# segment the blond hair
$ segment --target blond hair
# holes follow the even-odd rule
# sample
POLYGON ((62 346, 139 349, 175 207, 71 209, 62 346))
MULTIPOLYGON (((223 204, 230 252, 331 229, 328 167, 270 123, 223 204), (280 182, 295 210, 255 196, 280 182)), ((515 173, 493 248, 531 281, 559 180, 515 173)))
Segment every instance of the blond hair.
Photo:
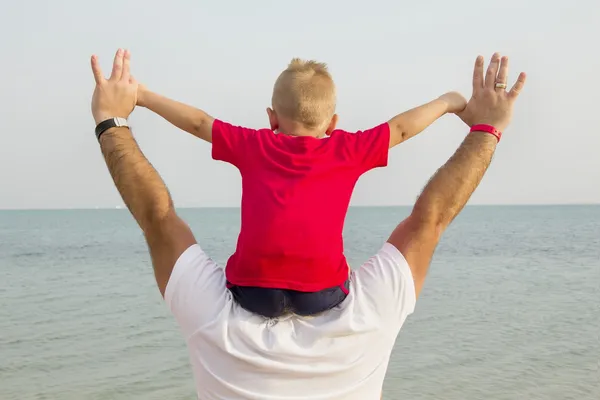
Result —
POLYGON ((324 129, 331 119, 335 112, 336 102, 336 92, 334 83, 326 64, 311 60, 307 61, 298 58, 294 58, 279 76, 274 86, 272 98, 272 106, 277 115, 300 123, 308 129, 324 129))

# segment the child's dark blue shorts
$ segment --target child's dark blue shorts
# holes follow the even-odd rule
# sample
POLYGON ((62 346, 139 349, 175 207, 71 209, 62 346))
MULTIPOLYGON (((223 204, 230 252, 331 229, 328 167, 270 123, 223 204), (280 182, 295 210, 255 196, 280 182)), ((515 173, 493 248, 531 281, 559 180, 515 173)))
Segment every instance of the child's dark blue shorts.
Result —
POLYGON ((316 292, 303 292, 285 289, 277 289, 257 287, 245 287, 233 285, 228 282, 227 286, 236 301, 245 309, 251 312, 270 318, 278 317, 282 315, 291 313, 303 316, 312 316, 333 308, 338 305, 346 298, 349 288, 349 282, 347 281, 342 285, 326 289, 316 292))

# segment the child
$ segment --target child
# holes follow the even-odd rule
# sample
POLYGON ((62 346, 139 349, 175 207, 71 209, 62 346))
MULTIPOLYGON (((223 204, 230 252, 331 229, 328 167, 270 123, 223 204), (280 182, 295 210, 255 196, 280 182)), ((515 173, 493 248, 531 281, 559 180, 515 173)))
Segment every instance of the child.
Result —
POLYGON ((155 94, 140 86, 137 103, 160 115, 179 128, 212 143, 212 159, 229 162, 238 168, 242 177, 241 228, 235 253, 228 260, 226 270, 228 288, 238 303, 247 310, 271 318, 285 314, 314 315, 337 306, 348 294, 349 268, 343 253, 342 230, 350 199, 356 182, 362 174, 374 168, 387 166, 388 149, 418 134, 444 114, 461 112, 467 103, 459 93, 450 92, 433 101, 399 115, 372 129, 351 133, 336 129, 338 118, 335 112, 336 94, 334 83, 324 63, 293 59, 286 70, 281 73, 274 86, 271 108, 266 109, 271 128, 257 130, 234 126, 211 117, 202 111, 155 94))

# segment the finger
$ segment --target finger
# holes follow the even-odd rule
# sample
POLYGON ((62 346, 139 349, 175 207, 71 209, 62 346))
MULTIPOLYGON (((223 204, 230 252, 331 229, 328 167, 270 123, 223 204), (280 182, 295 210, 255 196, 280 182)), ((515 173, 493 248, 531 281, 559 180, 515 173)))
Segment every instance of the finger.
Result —
POLYGON ((125 50, 124 52, 123 63, 123 69, 122 73, 121 80, 128 82, 130 77, 130 61, 131 55, 129 50, 125 50))
POLYGON ((105 80, 104 76, 102 72, 96 55, 92 55, 91 60, 91 66, 94 77, 96 84, 100 84, 104 82, 105 80))
POLYGON ((122 74, 124 53, 122 49, 118 49, 118 51, 116 52, 113 64, 113 67, 111 75, 110 80, 120 80, 122 74))
POLYGON ((526 80, 526 75, 523 71, 519 76, 517 80, 511 89, 508 95, 511 100, 515 100, 518 96, 522 90, 525 84, 526 80))
POLYGON ((484 59, 482 56, 478 56, 475 62, 473 77, 473 90, 475 91, 481 88, 483 88, 484 82, 483 70, 484 64, 484 59))
POLYGON ((485 82, 485 87, 494 89, 495 84, 498 70, 500 57, 499 53, 494 53, 491 60, 486 73, 485 82))
POLYGON ((500 65, 497 77, 496 82, 506 84, 508 75, 509 59, 507 56, 505 56, 501 58, 500 65))

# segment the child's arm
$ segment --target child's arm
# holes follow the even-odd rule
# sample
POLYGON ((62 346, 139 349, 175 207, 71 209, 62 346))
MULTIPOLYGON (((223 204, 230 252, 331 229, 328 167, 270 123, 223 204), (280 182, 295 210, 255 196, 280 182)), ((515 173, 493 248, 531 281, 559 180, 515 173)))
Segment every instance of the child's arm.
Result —
POLYGON ((390 129, 390 148, 407 140, 421 132, 446 113, 457 113, 461 111, 466 107, 467 101, 462 95, 456 92, 449 92, 432 101, 398 115, 388 121, 390 129))
POLYGON ((147 90, 144 86, 140 85, 138 91, 137 105, 146 108, 159 115, 175 126, 194 135, 199 138, 212 143, 212 127, 214 118, 199 109, 167 98, 151 91, 147 90))

